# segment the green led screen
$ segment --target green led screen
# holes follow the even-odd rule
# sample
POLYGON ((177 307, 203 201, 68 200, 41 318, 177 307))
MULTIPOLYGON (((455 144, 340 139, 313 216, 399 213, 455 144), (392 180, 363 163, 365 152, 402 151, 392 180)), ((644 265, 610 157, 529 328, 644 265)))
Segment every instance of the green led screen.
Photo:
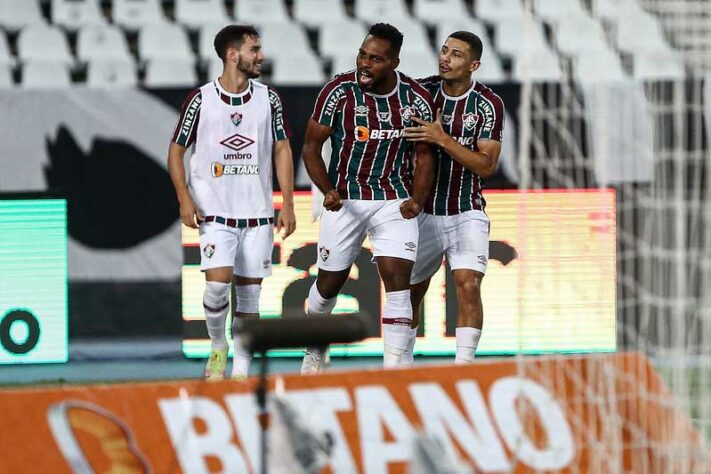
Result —
POLYGON ((67 230, 66 201, 62 199, 4 199, 0 195, 0 364, 23 363, 66 362, 68 355, 67 328, 67 230))

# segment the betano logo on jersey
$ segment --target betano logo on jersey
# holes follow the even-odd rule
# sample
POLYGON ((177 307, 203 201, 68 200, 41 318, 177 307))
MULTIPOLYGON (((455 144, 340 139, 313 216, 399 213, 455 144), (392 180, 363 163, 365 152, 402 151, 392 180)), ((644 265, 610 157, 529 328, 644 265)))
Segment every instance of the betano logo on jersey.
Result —
POLYGON ((211 173, 214 178, 218 178, 224 175, 258 175, 260 170, 259 165, 257 164, 223 164, 219 162, 211 162, 211 173))
POLYGON ((358 142, 364 142, 370 139, 379 140, 385 140, 401 138, 403 137, 404 129, 369 129, 363 126, 357 126, 355 129, 355 137, 358 142))

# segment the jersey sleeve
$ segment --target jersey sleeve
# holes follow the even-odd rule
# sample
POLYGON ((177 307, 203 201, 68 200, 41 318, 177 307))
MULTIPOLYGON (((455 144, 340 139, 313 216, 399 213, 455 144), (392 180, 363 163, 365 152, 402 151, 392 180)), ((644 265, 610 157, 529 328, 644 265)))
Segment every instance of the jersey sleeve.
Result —
POLYGON ((435 107, 430 93, 422 87, 413 90, 413 104, 417 110, 420 118, 425 121, 430 122, 435 121, 435 107))
POLYGON ((503 137, 503 133, 505 112, 503 102, 498 95, 494 95, 488 96, 482 96, 479 102, 478 109, 478 113, 482 122, 479 132, 478 140, 493 140, 501 142, 503 137))
POLYGON ((333 128, 337 114, 345 96, 345 91, 340 82, 336 80, 331 80, 320 92, 317 98, 312 116, 311 118, 319 124, 333 128))
POLYGON ((277 91, 269 86, 269 98, 272 115, 272 134, 275 141, 285 140, 291 137, 291 131, 283 110, 283 105, 280 97, 277 91))
POLYGON ((174 130, 172 137, 172 142, 188 148, 194 143, 196 137, 200 113, 200 108, 202 99, 200 89, 198 88, 190 92, 181 107, 181 112, 174 130))

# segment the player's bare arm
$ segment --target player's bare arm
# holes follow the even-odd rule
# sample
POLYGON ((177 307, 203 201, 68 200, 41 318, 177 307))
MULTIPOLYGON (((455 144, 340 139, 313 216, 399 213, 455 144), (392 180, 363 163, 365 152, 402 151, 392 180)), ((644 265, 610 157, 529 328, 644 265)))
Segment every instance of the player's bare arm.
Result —
POLYGON ((416 164, 413 179, 413 190, 412 197, 402 204, 400 210, 404 218, 408 219, 416 217, 422 209, 433 182, 435 172, 434 165, 434 155, 431 146, 425 143, 416 143, 416 164))
POLYGON ((197 229, 203 218, 196 206, 192 197, 189 192, 185 175, 184 162, 184 157, 186 150, 184 146, 171 142, 169 147, 168 158, 168 167, 170 176, 176 192, 180 207, 180 217, 183 224, 189 227, 197 229))
POLYGON ((283 203, 277 219, 277 224, 276 228, 277 232, 282 232, 282 238, 285 239, 293 233, 296 227, 296 220, 294 210, 293 192, 294 184, 294 175, 291 146, 288 139, 276 141, 274 145, 275 161, 275 170, 283 199, 283 203))
POLYGON ((323 145, 330 136, 333 128, 318 123, 311 118, 308 122, 304 145, 302 152, 305 167, 309 176, 312 181, 324 195, 324 200, 323 205, 326 210, 331 211, 337 211, 341 209, 342 205, 341 198, 330 179, 325 165, 321 155, 323 145))
POLYGON ((501 148, 501 142, 494 140, 477 140, 478 151, 470 150, 459 143, 443 130, 441 116, 441 111, 438 110, 435 122, 427 122, 417 117, 412 118, 419 126, 405 128, 405 135, 409 141, 428 143, 439 146, 455 160, 465 167, 483 178, 488 178, 495 172, 501 148))

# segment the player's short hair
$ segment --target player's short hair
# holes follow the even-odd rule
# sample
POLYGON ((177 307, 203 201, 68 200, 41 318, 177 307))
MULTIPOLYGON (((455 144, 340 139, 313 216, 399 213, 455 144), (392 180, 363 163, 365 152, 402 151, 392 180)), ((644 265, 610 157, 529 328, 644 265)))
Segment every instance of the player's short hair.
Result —
POLYGON ((251 25, 228 25, 219 31, 216 35, 214 41, 214 47, 217 55, 225 62, 227 49, 231 47, 239 49, 247 37, 259 37, 259 34, 255 27, 251 25))
POLYGON ((480 61, 483 51, 483 45, 481 39, 475 34, 468 31, 457 31, 449 35, 449 37, 462 41, 468 44, 470 48, 471 58, 476 61, 480 61))
POLYGON ((386 40, 390 42, 394 57, 398 57, 403 43, 403 34, 395 27, 387 23, 377 23, 372 25, 368 33, 370 35, 377 38, 386 40))

